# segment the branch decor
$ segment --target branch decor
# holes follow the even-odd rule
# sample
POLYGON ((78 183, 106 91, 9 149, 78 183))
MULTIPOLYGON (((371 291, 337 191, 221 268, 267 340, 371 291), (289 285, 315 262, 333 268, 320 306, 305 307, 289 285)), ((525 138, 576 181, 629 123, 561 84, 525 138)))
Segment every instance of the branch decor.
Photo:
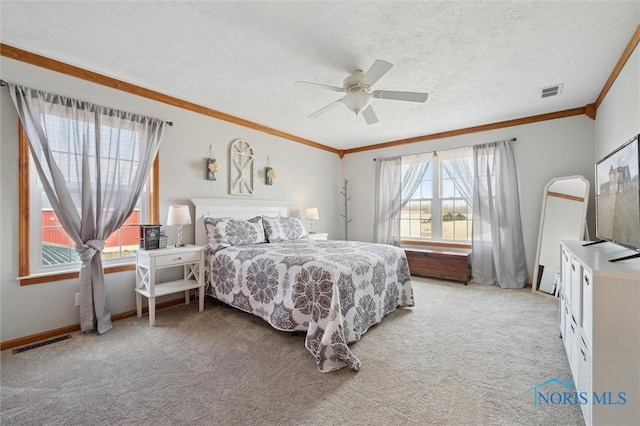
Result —
POLYGON ((349 181, 345 178, 341 193, 344 199, 344 214, 340 214, 345 220, 344 228, 345 240, 348 240, 348 224, 353 220, 348 218, 348 201, 352 198, 348 196, 348 185, 349 181))

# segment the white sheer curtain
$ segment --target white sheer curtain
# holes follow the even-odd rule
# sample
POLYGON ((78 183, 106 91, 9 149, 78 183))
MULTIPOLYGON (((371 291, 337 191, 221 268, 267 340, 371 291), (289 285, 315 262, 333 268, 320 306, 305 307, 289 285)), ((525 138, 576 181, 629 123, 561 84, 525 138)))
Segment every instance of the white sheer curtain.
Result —
POLYGON ((453 181, 457 190, 469 205, 472 205, 473 199, 474 180, 473 157, 473 146, 438 151, 439 160, 441 165, 451 177, 456 177, 453 181))
POLYGON ((474 146, 474 166, 475 170, 473 204, 472 272, 475 283, 498 284, 503 288, 524 288, 527 277, 520 211, 517 175, 513 153, 510 140, 474 146))
POLYGON ((148 176, 158 150, 164 127, 163 121, 96 105, 8 83, 12 98, 28 137, 30 149, 40 180, 55 213, 65 231, 75 243, 82 262, 80 270, 80 318, 82 331, 97 330, 100 334, 112 329, 111 315, 107 308, 101 255, 106 239, 123 224, 134 208, 148 176))
POLYGON ((378 243, 400 246, 400 211, 408 202, 419 186, 432 158, 432 152, 428 153, 419 154, 401 157, 400 156, 378 159, 376 166, 376 200, 374 216, 374 241, 378 243))

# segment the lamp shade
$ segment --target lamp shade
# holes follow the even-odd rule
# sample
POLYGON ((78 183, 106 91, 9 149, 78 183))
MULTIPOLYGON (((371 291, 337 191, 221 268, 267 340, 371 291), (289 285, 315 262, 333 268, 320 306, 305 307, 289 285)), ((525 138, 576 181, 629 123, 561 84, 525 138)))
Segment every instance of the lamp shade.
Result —
POLYGON ((185 205, 170 205, 168 213, 167 225, 191 225, 191 218, 189 210, 189 206, 185 205))
POLYGON ((318 210, 317 208, 307 208, 306 211, 306 219, 309 220, 317 220, 319 219, 319 215, 318 210))

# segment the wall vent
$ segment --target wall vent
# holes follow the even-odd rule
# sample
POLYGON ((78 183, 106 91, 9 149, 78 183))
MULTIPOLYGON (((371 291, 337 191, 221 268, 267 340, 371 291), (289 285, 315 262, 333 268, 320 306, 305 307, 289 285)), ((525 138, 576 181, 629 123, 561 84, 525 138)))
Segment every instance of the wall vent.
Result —
POLYGON ((560 95, 562 90, 563 84, 557 84, 555 85, 541 88, 540 92, 541 96, 542 99, 549 97, 560 95))
POLYGON ((13 349, 12 353, 15 354, 21 353, 26 351, 44 346, 54 343, 66 340, 72 337, 69 335, 65 335, 57 337, 51 339, 39 342, 29 345, 14 349, 13 349))

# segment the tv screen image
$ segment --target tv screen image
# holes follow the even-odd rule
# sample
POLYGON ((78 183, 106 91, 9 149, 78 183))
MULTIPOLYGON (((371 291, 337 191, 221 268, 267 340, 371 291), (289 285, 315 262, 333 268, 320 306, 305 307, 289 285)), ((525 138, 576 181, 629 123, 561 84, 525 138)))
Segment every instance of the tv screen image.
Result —
POLYGON ((599 161, 596 165, 596 235, 598 239, 609 241, 640 252, 640 216, 639 145, 638 136, 636 136, 599 161))

